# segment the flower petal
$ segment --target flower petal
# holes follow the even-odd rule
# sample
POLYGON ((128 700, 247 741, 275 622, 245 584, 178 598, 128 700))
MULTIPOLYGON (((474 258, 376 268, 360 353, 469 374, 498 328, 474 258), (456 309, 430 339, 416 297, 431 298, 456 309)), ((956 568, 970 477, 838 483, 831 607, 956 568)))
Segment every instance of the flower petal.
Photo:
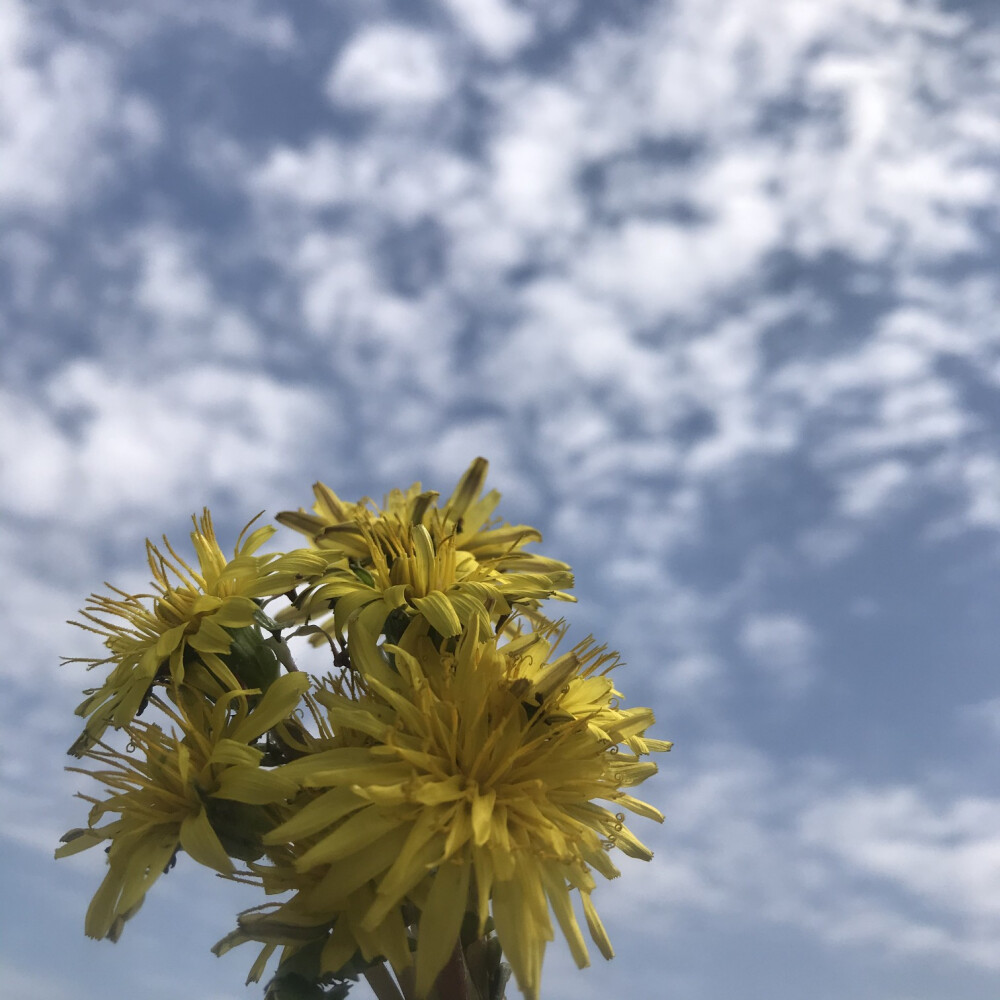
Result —
POLYGON ((416 989, 418 996, 426 996, 457 942, 468 899, 469 875, 469 864, 462 862, 445 862, 439 868, 432 881, 430 891, 420 917, 418 945, 416 959, 416 989))
POLYGON ((180 827, 180 845, 193 859, 206 866, 227 874, 233 873, 234 868, 225 850, 211 826, 206 812, 203 807, 197 814, 186 817, 180 827))

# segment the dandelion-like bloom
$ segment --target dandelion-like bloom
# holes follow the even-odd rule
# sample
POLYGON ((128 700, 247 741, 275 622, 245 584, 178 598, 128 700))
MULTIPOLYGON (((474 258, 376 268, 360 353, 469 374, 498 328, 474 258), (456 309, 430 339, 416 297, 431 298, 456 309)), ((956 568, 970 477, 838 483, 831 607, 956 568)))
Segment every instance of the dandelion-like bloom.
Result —
POLYGON ((157 698, 157 705, 178 725, 179 733, 166 733, 157 725, 137 720, 125 728, 133 753, 121 753, 101 742, 85 754, 103 767, 96 770, 72 768, 101 782, 109 792, 107 799, 79 796, 92 804, 88 828, 69 831, 55 857, 63 857, 109 841, 107 874, 88 908, 84 929, 90 937, 118 939, 125 921, 138 910, 147 892, 170 865, 179 848, 200 863, 228 875, 235 871, 229 855, 258 857, 263 850, 247 839, 256 824, 259 833, 273 825, 252 809, 283 800, 296 792, 296 783, 274 771, 260 768, 264 752, 249 745, 292 713, 310 683, 306 674, 292 673, 275 680, 251 711, 248 698, 254 691, 231 691, 213 706, 193 693, 178 694, 178 713, 157 698), (98 825, 110 813, 118 817, 102 826, 98 825))
POLYGON ((626 812, 662 822, 662 813, 630 792, 657 770, 647 756, 672 746, 646 735, 655 720, 649 708, 623 708, 611 675, 619 658, 589 638, 557 656, 565 628, 545 616, 544 599, 573 600, 568 565, 524 550, 542 537, 534 528, 492 520, 500 494, 483 492, 488 463, 476 459, 446 502, 417 485, 388 494, 381 509, 366 499, 350 505, 319 483, 313 512, 285 512, 277 520, 309 537, 309 547, 274 556, 257 553, 274 528, 243 529, 231 559, 221 553, 207 509, 194 524, 195 567, 184 561, 164 538, 164 550, 146 542, 153 593, 92 595, 79 626, 103 637, 107 656, 78 661, 111 669, 76 711, 88 721, 72 751, 97 763, 80 771, 104 784, 104 797, 80 796, 91 804, 88 827, 67 833, 57 857, 105 844, 109 868, 86 914, 87 934, 114 939, 180 850, 222 874, 284 897, 240 913, 237 929, 213 949, 219 954, 250 940, 264 944, 247 980, 259 980, 274 951, 283 949, 269 994, 299 989, 343 994, 343 981, 364 972, 380 996, 392 994, 386 962, 411 1000, 464 995, 466 976, 481 997, 499 997, 511 967, 527 1000, 538 1000, 543 954, 558 925, 580 967, 590 961, 578 912, 604 957, 614 953, 591 898, 598 874, 614 879, 613 851, 644 861, 653 856, 625 824, 626 812), (318 683, 296 669, 287 641, 298 635, 330 644, 335 672, 318 683), (109 726, 130 742, 123 753, 104 740, 109 726), (264 608, 280 596, 289 600, 278 614, 264 608), (137 719, 149 704, 162 720, 137 719))
POLYGON ((476 617, 482 626, 509 616, 514 605, 535 609, 545 598, 575 600, 562 589, 572 587, 573 578, 567 564, 523 550, 525 544, 542 540, 539 531, 529 526, 489 522, 501 495, 494 490, 480 498, 489 464, 482 457, 471 464, 444 507, 437 507, 438 494, 414 484, 405 493, 396 489, 386 497, 382 509, 370 507, 370 500, 347 504, 323 483, 315 484, 315 514, 300 511, 279 513, 276 520, 307 535, 314 546, 333 559, 335 564, 309 593, 296 602, 300 619, 319 617, 332 605, 334 609, 333 631, 340 637, 353 617, 360 616, 361 629, 376 636, 394 610, 407 619, 422 615, 442 637, 456 636, 476 617))
MULTIPOLYGON (((653 856, 625 825, 625 810, 662 822, 661 812, 625 791, 655 773, 656 765, 618 747, 641 736, 654 717, 647 708, 630 715, 611 707, 611 694, 578 698, 578 715, 561 706, 579 678, 563 665, 537 666, 529 683, 521 674, 517 657, 492 633, 481 635, 474 620, 458 642, 438 647, 426 626, 409 628, 401 646, 386 644, 383 652, 365 632, 350 632, 350 650, 365 689, 353 697, 335 686, 316 694, 336 735, 330 746, 276 769, 304 789, 287 820, 263 838, 272 847, 270 864, 256 868, 269 892, 296 889, 295 895, 264 918, 255 935, 255 917, 242 921, 240 939, 275 940, 264 925, 277 929, 278 939, 293 951, 297 940, 324 938, 321 968, 334 973, 359 949, 367 960, 385 955, 396 968, 409 963, 400 908, 417 911, 416 995, 426 997, 457 942, 465 912, 473 912, 482 935, 490 917, 522 991, 529 1000, 538 1000, 543 949, 554 936, 550 908, 581 968, 590 961, 570 894, 577 889, 590 934, 605 958, 614 953, 591 899, 595 871, 610 879, 619 874, 608 853, 613 848, 644 861, 653 856), (547 669, 559 673, 558 687, 544 685, 547 669)), ((642 752, 670 749, 668 742, 646 739, 642 752)))
POLYGON ((621 692, 615 688, 610 674, 620 663, 619 654, 596 644, 589 636, 557 659, 553 655, 566 630, 562 622, 546 623, 537 630, 517 635, 505 648, 513 684, 529 711, 544 704, 550 720, 558 718, 583 720, 595 738, 611 743, 622 743, 635 753, 643 755, 653 750, 670 749, 663 741, 647 738, 642 735, 654 721, 651 709, 643 707, 624 709, 620 707, 621 692))
MULTIPOLYGON (((119 728, 130 723, 145 703, 154 683, 186 684, 217 698, 222 693, 260 684, 261 655, 266 655, 264 644, 243 632, 243 641, 236 639, 242 671, 232 670, 234 637, 264 619, 260 599, 285 594, 305 579, 316 577, 327 563, 315 553, 299 550, 286 554, 255 556, 256 550, 277 530, 269 525, 239 536, 233 559, 227 559, 219 547, 207 508, 190 534, 199 564, 196 570, 183 560, 164 537, 169 559, 147 539, 147 556, 155 593, 132 595, 109 585, 112 595, 93 594, 81 614, 87 621, 72 623, 102 636, 110 655, 102 658, 67 658, 63 662, 86 662, 90 668, 109 663, 115 665, 101 687, 91 691, 75 712, 87 718, 85 731, 70 752, 79 755, 100 738, 110 724, 119 728)), ((278 674, 272 655, 273 675, 278 674)))

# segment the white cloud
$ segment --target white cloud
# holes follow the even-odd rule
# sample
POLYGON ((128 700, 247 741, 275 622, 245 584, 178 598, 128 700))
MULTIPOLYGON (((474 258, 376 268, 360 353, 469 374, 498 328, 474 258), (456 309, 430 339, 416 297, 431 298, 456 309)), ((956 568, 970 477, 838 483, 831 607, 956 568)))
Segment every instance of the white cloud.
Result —
POLYGON ((533 38, 534 32, 533 18, 524 10, 517 8, 507 0, 444 0, 445 4, 468 35, 489 55, 497 59, 508 59, 533 38))
MULTIPOLYGON (((932 803, 915 788, 902 787, 893 789, 851 789, 833 801, 817 804, 803 815, 800 826, 807 843, 820 845, 860 875, 869 874, 930 905, 940 915, 956 915, 985 930, 984 920, 994 924, 1000 920, 1000 801, 983 798, 962 798, 944 804, 932 803)), ((1000 969, 1000 957, 984 951, 979 959, 1000 969)), ((982 946, 970 944, 970 958, 982 946)))
POLYGON ((194 265, 187 250, 174 234, 162 231, 149 231, 141 236, 142 262, 139 279, 135 294, 139 304, 164 320, 180 322, 206 318, 214 305, 214 298, 209 281, 194 265))
MULTIPOLYGON (((901 240, 922 255, 940 257, 970 249, 977 243, 963 211, 988 197, 995 183, 988 170, 964 159, 964 145, 948 115, 930 114, 914 92, 915 71, 919 64, 921 78, 937 99, 952 97, 956 80, 945 68, 958 22, 942 19, 934 24, 915 16, 908 32, 894 35, 889 49, 878 59, 871 59, 872 38, 854 37, 853 44, 824 54, 807 69, 809 89, 818 97, 836 101, 847 136, 833 164, 822 177, 798 169, 791 172, 798 194, 816 205, 815 227, 806 224, 801 230, 804 247, 818 239, 831 239, 851 248, 852 253, 872 259, 886 254, 901 240), (916 46, 906 38, 920 38, 916 46)), ((907 20, 901 8, 896 8, 896 19, 907 20)))
POLYGON ((428 33, 398 24, 384 23, 365 28, 351 39, 331 70, 327 80, 326 91, 329 98, 338 104, 385 110, 400 109, 407 111, 423 105, 433 104, 443 98, 450 90, 448 74, 437 40, 428 33))
POLYGON ((541 280, 531 284, 522 295, 524 318, 499 351, 512 370, 518 358, 533 357, 537 363, 520 373, 519 390, 527 394, 551 384, 552 366, 560 363, 587 385, 615 385, 627 390, 630 395, 649 400, 659 389, 655 375, 663 366, 663 359, 636 342, 620 314, 579 284, 560 280, 541 280))
POLYGON ((650 324, 672 313, 697 313, 710 307, 713 296, 740 285, 753 275, 766 253, 779 245, 781 220, 777 206, 766 190, 768 171, 760 157, 743 151, 722 155, 712 167, 686 179, 684 189, 687 202, 703 214, 696 222, 680 222, 640 216, 629 217, 617 227, 598 228, 590 234, 574 268, 579 282, 613 296, 638 324, 650 324))
POLYGON ((575 175, 586 138, 586 124, 583 106, 578 96, 562 86, 545 84, 523 88, 523 92, 508 95, 504 108, 504 118, 491 143, 491 194, 503 223, 530 232, 556 228, 559 232, 578 229, 583 221, 583 207, 576 189, 575 175))
MULTIPOLYGON (((359 145, 351 146, 327 137, 318 138, 301 150, 283 146, 275 147, 264 162, 250 172, 247 185, 275 224, 287 224, 287 205, 295 205, 305 212, 326 207, 339 206, 365 209, 377 217, 386 217, 406 222, 430 215, 437 215, 469 196, 478 179, 473 164, 452 150, 426 142, 403 143, 382 133, 359 145), (268 212, 273 203, 279 207, 279 213, 268 212)), ((308 214, 298 220, 307 231, 311 228, 308 214)))
POLYGON ((989 451, 967 453, 964 449, 958 449, 943 457, 934 466, 934 476, 946 487, 959 492, 961 509, 957 515, 946 519, 938 528, 938 532, 947 534, 970 529, 1000 529, 1000 461, 989 451))
POLYGON ((284 14, 277 13, 263 0, 202 0, 195 6, 180 5, 168 0, 146 0, 142 3, 123 7, 114 0, 94 0, 84 6, 73 8, 74 22, 115 41, 118 45, 138 50, 143 46, 153 44, 160 33, 181 30, 198 31, 204 34, 211 30, 223 33, 239 43, 281 54, 291 52, 298 41, 293 20, 284 14))
MULTIPOLYGON (((714 517, 739 518, 749 487, 800 461, 828 501, 799 536, 765 540, 789 564, 800 548, 829 561, 845 555, 880 514, 936 490, 952 495, 960 529, 1000 525, 995 435, 948 370, 954 358, 999 383, 993 272, 953 280, 931 266, 970 252, 987 263, 978 228, 996 203, 996 37, 898 1, 776 5, 768 0, 689 0, 636 12, 637 28, 597 27, 546 68, 501 64, 534 40, 534 18, 512 4, 453 4, 456 18, 492 64, 443 32, 376 23, 350 39, 326 81, 331 101, 381 113, 357 136, 328 134, 318 118, 260 155, 260 136, 228 135, 212 117, 182 127, 178 141, 254 202, 237 249, 274 266, 265 317, 288 319, 288 342, 265 343, 251 301, 227 300, 215 261, 235 259, 212 227, 133 226, 113 263, 94 253, 94 361, 66 359, 45 383, 10 381, 0 400, 4 478, 0 499, 9 518, 45 528, 31 545, 7 534, 0 563, 37 567, 12 598, 8 645, 0 670, 18 693, 43 680, 50 706, 67 696, 68 674, 55 674, 52 623, 123 531, 146 533, 221 493, 253 512, 295 481, 365 474, 392 486, 427 470, 427 486, 447 487, 475 453, 488 455, 509 516, 542 512, 550 524, 545 552, 601 567, 589 586, 609 593, 603 629, 666 708, 723 730, 727 673, 711 626, 736 619, 744 650, 775 690, 793 695, 815 679, 818 639, 806 621, 789 614, 762 614, 768 580, 749 582, 752 545, 731 552, 735 579, 699 590, 671 558, 692 556, 714 517), (442 273, 408 298, 389 290, 379 248, 407 225, 429 218, 440 231, 442 273), (288 347, 309 356, 308 383, 329 371, 328 390, 280 380, 259 366, 288 347), (841 290, 824 269, 830 260, 867 271, 849 290, 883 318, 834 314, 841 290), (777 251, 790 259, 792 291, 765 291, 777 251), (791 361, 770 359, 771 333, 790 325, 791 361), (138 337, 122 338, 121 301, 140 318, 138 337), (135 285, 100 277, 136 264, 135 285)), ((660 851, 615 905, 632 917, 637 901, 658 921, 699 911, 789 923, 839 947, 854 942, 996 968, 997 803, 786 770, 739 747, 721 746, 718 757, 676 769, 660 851)), ((121 154, 156 143, 156 115, 121 91, 130 56, 88 43, 53 47, 30 29, 22 2, 0 31, 4 163, 14 165, 0 196, 16 206, 61 208, 86 199, 121 154)), ((53 828, 50 799, 61 778, 32 774, 24 761, 70 739, 71 715, 20 715, 6 834, 36 843, 53 828)), ((65 267, 55 240, 21 233, 3 243, 19 264, 17 306, 58 298, 50 269, 65 267)), ((166 23, 222 27, 225 3, 174 17, 156 0, 142 42, 166 23)), ((295 44, 290 20, 254 18, 255 34, 230 34, 287 54, 295 44)), ((25 358, 48 332, 40 322, 18 339, 25 358)), ((81 292, 74 315, 87 317, 90 299, 81 292)), ((997 721, 992 701, 973 717, 997 721)))
POLYGON ((663 695, 667 705, 673 710, 678 700, 685 704, 703 701, 707 695, 720 688, 723 675, 722 666, 714 656, 692 652, 666 664, 657 674, 655 680, 656 690, 663 695))
POLYGON ((662 762, 657 801, 669 803, 667 823, 646 838, 658 850, 656 861, 632 881, 627 901, 608 893, 602 908, 647 907, 647 919, 676 920, 691 909, 744 920, 762 920, 804 928, 834 946, 868 946, 932 958, 945 957, 985 969, 1000 969, 994 943, 1000 920, 997 888, 1000 875, 1000 803, 995 799, 954 796, 942 802, 918 785, 882 786, 847 783, 830 768, 781 769, 744 747, 718 747, 704 759, 686 765, 681 776, 674 758, 662 762))
POLYGON ((160 140, 161 126, 149 103, 120 89, 112 59, 99 48, 78 42, 62 41, 33 28, 28 7, 17 0, 7 0, 0 23, 0 163, 0 209, 58 210, 74 199, 85 195, 113 173, 115 157, 146 151, 160 140))
POLYGON ((347 200, 355 195, 355 188, 348 176, 348 155, 340 144, 329 138, 315 140, 307 150, 300 152, 287 147, 279 147, 271 152, 266 162, 256 169, 251 180, 253 190, 264 195, 293 201, 305 207, 315 208, 347 200))
POLYGON ((160 223, 137 226, 126 236, 96 244, 92 258, 106 268, 108 279, 101 302, 91 307, 88 289, 74 282, 67 290, 73 312, 92 309, 91 326, 103 335, 116 366, 130 370, 157 363, 171 369, 181 359, 198 356, 208 362, 248 365, 262 357, 267 347, 252 306, 218 287, 218 259, 206 260, 206 242, 181 228, 160 223))
MULTIPOLYGON (((328 237, 317 233, 302 240, 294 266, 300 276, 302 311, 315 342, 324 345, 326 364, 358 386, 373 384, 398 387, 400 392, 420 392, 438 400, 448 377, 455 322, 446 301, 432 292, 420 299, 402 298, 385 289, 376 273, 370 251, 355 237, 328 237)), ((386 427, 393 426, 402 410, 395 408, 383 417, 386 427)))
POLYGON ((776 613, 772 614, 751 614, 744 619, 738 638, 744 650, 756 663, 766 677, 773 682, 783 694, 798 694, 809 684, 816 673, 815 658, 817 640, 813 630, 807 622, 793 615, 776 613))
POLYGON ((911 472, 907 464, 899 460, 892 459, 864 468, 855 476, 847 475, 841 479, 841 495, 839 501, 840 510, 849 517, 868 518, 892 505, 910 478, 911 472))
POLYGON ((766 1, 719 3, 683 3, 653 10, 640 38, 614 33, 597 34, 579 53, 578 82, 597 102, 596 127, 617 137, 619 149, 644 140, 693 138, 702 152, 690 172, 698 172, 755 150, 775 201, 767 210, 792 246, 811 256, 832 248, 872 261, 894 254, 934 260, 973 248, 978 242, 970 210, 989 201, 996 184, 992 169, 969 149, 997 146, 992 89, 986 81, 969 79, 969 64, 955 58, 963 21, 894 1, 875 11, 850 0, 837 3, 777 6, 766 1), (770 116, 779 135, 769 135, 760 121, 770 116))
MULTIPOLYGON (((32 518, 59 516, 77 524, 98 523, 141 506, 148 518, 155 511, 175 513, 178 503, 195 511, 210 498, 211 490, 252 484, 256 496, 309 445, 319 414, 312 392, 284 385, 258 372, 241 372, 208 365, 139 376, 125 374, 112 377, 91 362, 69 363, 52 381, 40 398, 8 390, 0 399, 7 426, 18 425, 22 433, 2 437, 4 485, 0 500, 8 510, 32 518)), ((326 433, 336 433, 334 421, 326 433)))
MULTIPOLYGON (((468 304, 497 310, 504 358, 534 357, 539 364, 512 367, 499 404, 511 411, 542 388, 563 399, 553 365, 607 391, 612 413, 632 402, 636 421, 651 432, 648 440, 623 440, 617 419, 580 468, 599 474, 631 465, 601 456, 628 452, 639 466, 675 469, 678 461, 669 437, 677 412, 700 407, 707 427, 682 458, 683 473, 699 484, 734 476, 744 459, 791 454, 809 427, 817 432, 810 459, 842 498, 843 512, 862 522, 902 494, 887 480, 909 461, 901 452, 941 453, 973 429, 953 386, 936 370, 940 357, 956 350, 975 352, 983 337, 964 332, 922 293, 846 350, 787 363, 775 375, 763 371, 763 341, 770 325, 823 311, 816 294, 760 297, 737 318, 719 322, 712 313, 759 281, 771 252, 791 245, 812 254, 835 248, 856 258, 873 245, 865 227, 872 223, 924 254, 952 254, 951 243, 931 240, 920 219, 958 225, 966 235, 953 244, 968 247, 972 230, 961 206, 989 204, 982 167, 961 173, 961 202, 936 217, 949 164, 982 162, 971 143, 992 143, 981 104, 958 130, 949 115, 925 115, 911 72, 916 53, 926 55, 943 102, 958 93, 945 70, 958 61, 941 39, 958 39, 959 20, 924 16, 894 2, 876 17, 846 2, 805 12, 768 6, 686 5, 651 13, 640 34, 597 32, 579 43, 564 72, 539 79, 511 69, 478 78, 489 129, 485 161, 456 154, 446 130, 422 138, 380 131, 351 146, 319 137, 301 149, 278 146, 255 172, 251 188, 275 232, 274 259, 290 261, 309 326, 323 336, 367 326, 417 330, 441 344, 440 317, 459 324, 468 304), (367 233, 432 214, 450 250, 435 305, 402 305, 382 288, 367 233), (892 186, 844 191, 859 202, 839 211, 796 183, 821 185, 831 169, 848 177, 857 157, 896 169, 916 160, 916 150, 931 151, 903 199, 892 186), (688 84, 661 121, 647 116, 650 80, 671 72, 688 84), (589 168, 607 170, 605 196, 625 217, 601 219, 579 181, 589 168), (310 233, 310 211, 326 206, 347 207, 358 219, 335 235, 310 233), (758 122, 771 104, 802 98, 802 120, 772 136, 758 122), (635 331, 668 323, 693 323, 694 329, 646 347, 635 331), (621 185, 645 187, 660 171, 665 181, 652 200, 629 209, 621 185), (696 154, 689 163, 658 156, 656 140, 689 139, 696 154), (879 139, 874 125, 885 102, 902 101, 906 113, 892 118, 891 141, 879 139), (690 224, 655 215, 676 201, 696 211, 690 224), (910 33, 911 43, 878 48, 873 41, 883 31, 910 33), (536 276, 516 288, 505 286, 503 272, 522 267, 536 276), (621 161, 643 166, 642 176, 615 171, 621 161), (874 76, 854 72, 868 65, 883 66, 874 76), (289 201, 302 212, 285 218, 289 201)), ((931 481, 917 466, 911 483, 922 489, 931 481)), ((874 251, 890 269, 898 262, 884 249, 874 251)), ((836 525, 818 525, 827 539, 836 525)))

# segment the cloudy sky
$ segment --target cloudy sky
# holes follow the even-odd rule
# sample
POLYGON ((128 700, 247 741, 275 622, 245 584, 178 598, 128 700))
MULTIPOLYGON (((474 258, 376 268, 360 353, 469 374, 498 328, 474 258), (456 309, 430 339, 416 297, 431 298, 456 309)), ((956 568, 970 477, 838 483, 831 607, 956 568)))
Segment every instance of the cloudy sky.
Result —
POLYGON ((72 710, 88 678, 57 658, 93 649, 65 620, 104 579, 140 589, 146 535, 185 539, 189 515, 208 503, 228 540, 252 514, 308 504, 317 477, 351 499, 415 481, 446 492, 473 456, 487 456, 506 519, 541 527, 545 552, 574 564, 580 600, 570 620, 622 650, 628 702, 652 705, 675 749, 645 790, 668 814, 663 828, 640 828, 657 857, 595 895, 619 954, 578 974, 558 941, 546 961, 545 1000, 801 1000, 994 1000, 1000 979, 1000 676, 1000 329, 1000 20, 991 2, 878 0, 298 0, 0 1, 0 551, 9 585, 0 659, 2 742, 0 980, 21 1000, 243 1000, 248 952, 215 959, 207 949, 257 897, 180 863, 115 945, 84 940, 82 922, 103 858, 50 859, 57 836, 84 817, 63 752, 78 732, 72 710))

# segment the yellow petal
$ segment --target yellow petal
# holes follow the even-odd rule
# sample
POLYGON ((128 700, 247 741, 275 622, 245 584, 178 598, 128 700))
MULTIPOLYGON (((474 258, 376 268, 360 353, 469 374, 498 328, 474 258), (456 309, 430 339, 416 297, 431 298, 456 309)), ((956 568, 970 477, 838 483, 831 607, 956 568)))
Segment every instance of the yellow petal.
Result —
POLYGON ((358 946, 347 919, 337 919, 332 933, 324 945, 321 955, 320 964, 322 972, 338 973, 350 960, 357 950, 358 946))
POLYGON ((490 835, 493 811, 496 799, 496 794, 494 790, 488 789, 484 793, 476 795, 472 801, 471 817, 474 839, 477 846, 485 845, 490 835))
POLYGON ((605 958, 609 960, 614 957, 614 951, 605 929, 590 898, 590 894, 581 892, 581 898, 588 927, 592 938, 605 958))
POLYGON ((319 533, 327 526, 325 521, 320 518, 301 511, 296 512, 288 511, 278 512, 275 519, 280 523, 304 534, 311 537, 319 533))
POLYGON ((547 896, 578 968, 589 967, 589 955, 573 909, 569 890, 562 875, 554 873, 549 867, 543 865, 541 869, 547 896))
POLYGON ((332 863, 325 874, 305 893, 304 902, 307 908, 314 907, 321 913, 328 913, 330 907, 336 906, 358 888, 388 869, 397 858, 406 841, 409 831, 404 827, 399 827, 365 845, 359 852, 332 863))
POLYGON ((469 505, 461 516, 461 531, 457 533, 460 544, 475 536, 487 521, 501 500, 501 494, 496 490, 492 490, 480 499, 469 505))
POLYGON ((201 652, 214 653, 228 653, 232 643, 232 637, 223 627, 208 619, 203 619, 195 634, 188 637, 188 644, 193 648, 201 652))
POLYGON ((351 592, 337 599, 334 611, 335 632, 339 636, 343 635, 345 630, 359 613, 373 603, 381 606, 384 614, 388 613, 384 606, 379 592, 362 584, 357 583, 356 588, 351 592))
POLYGON ((627 826, 622 825, 615 828, 615 845, 628 856, 645 861, 653 860, 653 852, 634 836, 627 826))
POLYGON ((293 797, 298 791, 298 783, 285 777, 277 770, 269 771, 258 768, 242 767, 232 767, 226 769, 221 776, 218 789, 213 793, 213 797, 257 805, 279 802, 293 797))
POLYGON ((338 787, 323 793, 297 811, 294 816, 271 831, 263 839, 265 844, 274 845, 297 840, 313 835, 328 827, 332 827, 336 822, 365 805, 364 800, 358 797, 350 788, 338 787))
POLYGON ((370 555, 368 543, 355 523, 327 525, 315 539, 315 544, 321 549, 328 549, 361 559, 365 559, 370 555))
POLYGON ((440 866, 432 882, 428 897, 420 917, 416 961, 416 989, 418 997, 426 997, 457 942, 468 899, 468 891, 470 870, 468 864, 446 862, 440 866))
POLYGON ((454 808, 450 819, 447 824, 448 832, 443 852, 445 858, 450 858, 466 844, 472 836, 473 831, 468 808, 464 802, 460 802, 454 808))
POLYGON ((64 836, 62 845, 55 852, 55 858, 62 858, 72 855, 101 843, 109 836, 100 830, 73 830, 64 836))
POLYGON ((446 595, 440 591, 433 591, 424 597, 417 597, 411 598, 411 602, 441 636, 446 637, 457 635, 461 632, 461 622, 454 608, 446 595))
POLYGON ((366 620, 362 617, 353 622, 348 633, 352 663, 367 677, 375 678, 388 687, 398 690, 401 685, 398 675, 390 668, 382 652, 377 645, 378 633, 375 623, 366 620))
POLYGON ((155 648, 156 656, 160 659, 167 657, 177 647, 178 643, 182 641, 184 633, 185 625, 178 625, 162 633, 158 639, 155 648))
POLYGON ((412 795, 414 800, 428 806, 438 805, 458 800, 465 797, 464 786, 467 780, 461 775, 454 775, 443 781, 424 780, 412 795))
POLYGON ((113 866, 106 875, 89 904, 85 918, 85 932, 88 937, 102 939, 108 934, 116 914, 116 905, 121 893, 121 872, 113 866))
POLYGON ((249 626, 254 620, 257 609, 255 602, 245 595, 226 598, 218 608, 211 616, 211 620, 217 625, 235 628, 249 626))
POLYGON ((427 594, 431 587, 431 581, 435 560, 435 553, 434 544, 428 531, 422 524, 416 524, 411 527, 411 537, 415 559, 415 570, 411 580, 420 594, 427 594))
MULTIPOLYGON (((239 538, 237 542, 239 556, 250 555, 274 535, 278 530, 272 525, 264 525, 256 529, 244 539, 243 535, 253 522, 252 520, 243 530, 241 534, 242 545, 239 538)), ((257 517, 262 516, 258 513, 257 517)))
POLYGON ((229 738, 222 738, 216 744, 209 759, 209 763, 242 766, 256 766, 263 756, 262 752, 243 743, 239 743, 229 738))
POLYGON ((291 715, 310 684, 309 675, 302 672, 293 672, 279 677, 270 685, 258 704, 248 717, 236 726, 229 734, 229 738, 238 742, 249 743, 291 715))
POLYGON ((348 818, 333 831, 297 859, 296 868, 300 871, 306 871, 317 865, 331 862, 350 854, 384 834, 399 824, 399 819, 382 816, 374 807, 367 807, 348 818))
POLYGON ((427 875, 428 867, 441 856, 444 837, 439 833, 436 810, 425 809, 412 826, 408 837, 393 864, 380 883, 376 901, 365 915, 362 922, 364 926, 374 927, 384 919, 385 914, 402 900, 403 896, 427 875))
MULTIPOLYGON (((481 492, 484 485, 488 471, 488 462, 485 458, 477 457, 463 474, 451 496, 445 506, 445 513, 448 518, 456 522, 464 517, 469 506, 481 492)), ((478 524, 470 530, 477 530, 478 524)))
POLYGON ((128 860, 124 875, 121 895, 116 908, 119 917, 133 911, 142 903, 147 891, 162 874, 174 853, 177 845, 175 839, 168 835, 154 833, 135 846, 134 852, 128 860))
POLYGON ((535 929, 532 925, 531 914, 515 879, 495 881, 493 885, 493 914, 498 936, 505 956, 513 969, 519 988, 529 997, 537 997, 538 983, 532 978, 535 929))
POLYGON ((635 814, 662 823, 665 818, 662 812, 650 804, 624 793, 620 793, 613 796, 609 796, 607 800, 626 808, 635 814))
POLYGON ((205 594, 199 594, 192 603, 191 608, 192 617, 196 615, 212 613, 223 604, 223 599, 217 596, 205 594))
POLYGON ((541 533, 535 528, 525 525, 508 525, 504 527, 479 533, 464 546, 479 558, 506 555, 510 550, 519 548, 524 544, 531 542, 540 542, 542 538, 541 533))
POLYGON ((259 982, 262 975, 267 964, 277 947, 275 944, 267 944, 262 949, 257 958, 252 965, 247 977, 245 985, 259 982))
POLYGON ((671 750, 673 746, 673 741, 645 738, 644 736, 644 742, 650 752, 667 752, 671 750))
POLYGON ((348 520, 351 515, 352 504, 344 504, 332 489, 321 482, 315 482, 313 486, 313 491, 316 498, 314 509, 318 513, 327 517, 329 521, 336 523, 348 520))
POLYGON ((206 866, 228 874, 233 872, 234 868, 226 852, 210 824, 206 811, 203 807, 196 815, 186 817, 180 826, 180 845, 193 859, 206 866))

